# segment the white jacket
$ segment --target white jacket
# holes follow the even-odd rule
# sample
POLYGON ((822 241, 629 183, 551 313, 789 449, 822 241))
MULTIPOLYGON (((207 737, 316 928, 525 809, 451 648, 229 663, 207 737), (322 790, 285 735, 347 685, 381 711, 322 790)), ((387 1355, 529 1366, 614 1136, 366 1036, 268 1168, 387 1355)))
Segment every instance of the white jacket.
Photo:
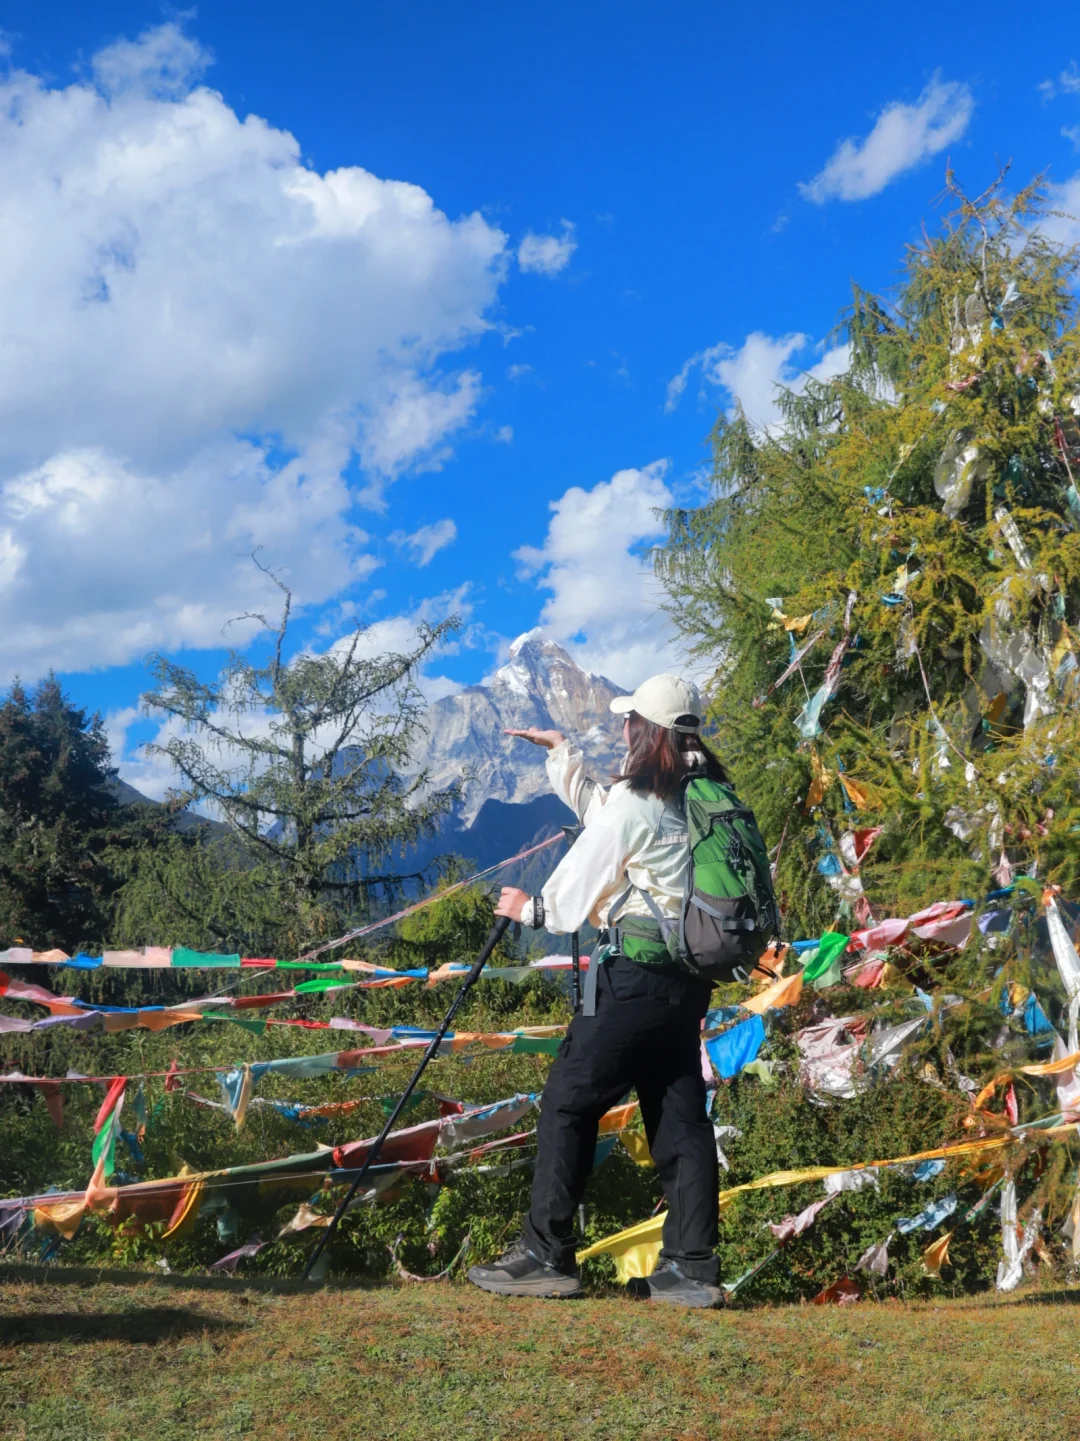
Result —
MULTIPOLYGON (((583 753, 567 740, 547 753, 547 775, 555 793, 572 808, 585 828, 542 889, 545 930, 571 934, 588 920, 597 926, 607 925, 610 908, 631 882, 649 893, 665 917, 678 918, 688 874, 688 832, 683 808, 649 795, 637 795, 622 781, 606 789, 585 775, 583 753)), ((628 916, 651 917, 652 913, 642 896, 632 889, 615 920, 628 916)), ((522 911, 523 924, 534 925, 534 908, 531 899, 522 911)))

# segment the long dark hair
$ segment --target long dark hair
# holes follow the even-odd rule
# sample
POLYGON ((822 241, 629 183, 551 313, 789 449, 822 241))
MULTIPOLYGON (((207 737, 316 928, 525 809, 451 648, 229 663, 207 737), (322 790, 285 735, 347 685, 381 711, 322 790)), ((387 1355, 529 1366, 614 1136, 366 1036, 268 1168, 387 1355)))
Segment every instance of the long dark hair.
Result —
POLYGON ((679 732, 656 724, 631 711, 627 717, 629 725, 629 751, 621 770, 613 774, 613 780, 626 782, 636 794, 651 794, 666 800, 677 794, 684 779, 693 770, 702 771, 710 779, 727 783, 728 776, 722 764, 696 733, 679 732), (694 758, 688 758, 688 751, 704 756, 704 767, 694 758))

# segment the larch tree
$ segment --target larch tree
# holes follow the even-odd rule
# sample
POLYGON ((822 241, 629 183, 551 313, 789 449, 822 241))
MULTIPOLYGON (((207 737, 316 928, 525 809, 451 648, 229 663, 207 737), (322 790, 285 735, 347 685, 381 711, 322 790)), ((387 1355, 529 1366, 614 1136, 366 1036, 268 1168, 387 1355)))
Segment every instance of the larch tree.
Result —
MULTIPOLYGON (((419 665, 456 628, 456 621, 420 625, 410 650, 372 655, 369 635, 362 626, 320 655, 303 650, 287 658, 292 597, 285 586, 282 618, 271 626, 270 657, 261 665, 233 651, 216 681, 204 682, 193 671, 159 655, 151 659, 158 685, 143 698, 147 712, 166 721, 166 736, 148 748, 173 764, 180 783, 174 802, 200 806, 228 827, 232 839, 204 838, 200 850, 178 843, 159 882, 173 902, 160 916, 188 935, 229 937, 230 944, 302 949, 325 940, 366 919, 422 876, 400 863, 414 843, 433 832, 454 799, 453 790, 431 790, 425 773, 405 774, 425 707, 416 679, 419 665), (196 913, 211 894, 221 912, 210 924, 196 913)), ((155 877, 134 877, 125 923, 128 936, 141 915, 154 913, 147 889, 155 877)))
POLYGON ((789 935, 817 935, 824 926, 908 913, 935 900, 974 897, 1012 882, 1031 892, 1050 882, 1080 896, 1077 663, 1080 646, 1080 355, 1076 292, 1077 253, 1049 239, 1044 195, 1037 183, 1009 197, 1002 177, 976 201, 965 198, 949 174, 952 215, 908 250, 902 282, 891 299, 857 290, 842 323, 851 351, 847 373, 782 393, 782 424, 764 432, 739 411, 715 426, 713 496, 700 509, 671 512, 667 544, 655 556, 677 623, 700 657, 715 665, 710 712, 718 743, 775 849, 789 935))

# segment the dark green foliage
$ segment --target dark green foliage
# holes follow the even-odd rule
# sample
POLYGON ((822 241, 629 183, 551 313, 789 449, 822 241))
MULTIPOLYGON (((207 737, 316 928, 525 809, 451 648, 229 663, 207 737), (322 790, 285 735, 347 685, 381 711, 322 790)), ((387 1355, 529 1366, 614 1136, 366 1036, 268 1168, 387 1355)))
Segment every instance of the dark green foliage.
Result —
POLYGON ((89 717, 65 698, 55 678, 49 676, 31 694, 17 683, 0 707, 0 949, 18 942, 41 950, 56 946, 70 951, 100 942, 119 885, 124 858, 139 846, 151 848, 161 836, 165 818, 154 816, 150 807, 119 805, 109 786, 114 775, 100 716, 89 717))
POLYGON ((239 837, 208 829, 167 834, 159 844, 132 852, 123 865, 123 886, 118 890, 106 940, 116 948, 153 944, 183 946, 206 951, 261 956, 289 955, 296 927, 282 912, 280 886, 267 883, 266 867, 260 867, 246 842, 239 837))

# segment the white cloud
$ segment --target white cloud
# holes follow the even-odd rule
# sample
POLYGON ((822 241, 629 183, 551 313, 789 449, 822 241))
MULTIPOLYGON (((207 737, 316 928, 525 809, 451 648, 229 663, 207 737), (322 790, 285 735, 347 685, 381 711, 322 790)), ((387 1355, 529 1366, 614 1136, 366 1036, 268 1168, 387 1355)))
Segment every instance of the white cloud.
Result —
POLYGON ((850 349, 845 343, 820 353, 805 334, 793 333, 779 337, 772 337, 762 332, 752 332, 738 350, 721 342, 689 358, 667 387, 666 410, 673 410, 684 392, 694 371, 699 369, 703 394, 705 386, 717 387, 741 405, 749 421, 761 431, 776 428, 781 418, 777 398, 778 387, 800 389, 808 379, 826 380, 843 373, 850 363, 850 349), (821 355, 812 365, 792 364, 793 358, 809 351, 821 355))
POLYGON ((1056 81, 1049 79, 1040 82, 1036 87, 1045 102, 1053 100, 1059 92, 1069 94, 1075 94, 1080 93, 1080 71, 1077 67, 1077 62, 1073 59, 1067 68, 1060 73, 1056 81))
POLYGON ((194 82, 209 57, 171 23, 99 52, 87 78, 60 89, 17 69, 0 80, 0 347, 0 679, 18 669, 28 678, 48 667, 83 669, 127 660, 148 648, 213 645, 227 619, 266 602, 267 585, 247 556, 254 550, 292 585, 301 604, 326 601, 373 568, 350 512, 357 498, 378 505, 384 486, 406 470, 441 465, 453 434, 470 421, 483 392, 476 368, 445 369, 446 358, 483 335, 506 268, 506 237, 476 214, 451 222, 419 186, 380 179, 355 165, 320 174, 303 165, 297 140, 256 116, 241 119, 217 93, 194 82))
POLYGON ((181 96, 209 67, 211 56, 199 43, 184 33, 177 24, 170 22, 147 30, 135 41, 122 38, 104 47, 92 57, 91 68, 101 92, 112 95, 131 89, 153 96, 181 96))
POLYGON ((849 138, 841 142, 818 176, 798 187, 804 197, 819 205, 831 199, 860 200, 879 193, 894 179, 946 148, 964 133, 974 111, 974 99, 969 86, 958 82, 945 82, 936 74, 914 104, 893 101, 881 112, 870 134, 861 140, 849 138))
POLYGON ((553 513, 542 547, 525 546, 514 553, 525 574, 535 576, 540 587, 550 592, 541 612, 540 625, 569 650, 582 665, 631 690, 647 676, 667 667, 679 669, 681 653, 671 621, 661 608, 665 597, 641 548, 663 537, 663 525, 654 512, 670 507, 674 500, 666 479, 668 461, 658 461, 644 467, 623 470, 588 490, 574 486, 549 506, 553 513))
POLYGON ((475 371, 464 371, 443 387, 432 383, 430 378, 410 377, 371 415, 360 446, 361 460, 375 479, 360 498, 378 508, 383 507, 382 494, 387 477, 392 477, 408 466, 437 471, 450 456, 450 447, 440 443, 465 423, 474 412, 481 391, 481 378, 475 371))
MULTIPOLYGON (((1080 242, 1080 171, 1059 185, 1047 186, 1047 201, 1050 212, 1038 221, 1038 231, 1048 239, 1065 246, 1073 246, 1080 242)), ((0 553, 0 574, 2 574, 3 557, 0 553)))
POLYGON ((457 529, 453 519, 446 518, 431 524, 420 527, 412 533, 394 532, 389 538, 391 542, 399 547, 411 550, 414 561, 420 567, 426 566, 439 551, 454 542, 457 536, 457 529))
POLYGON ((555 276, 567 266, 577 246, 574 224, 563 219, 562 224, 563 232, 561 236, 538 234, 529 232, 520 243, 517 253, 518 263, 523 272, 555 276))

